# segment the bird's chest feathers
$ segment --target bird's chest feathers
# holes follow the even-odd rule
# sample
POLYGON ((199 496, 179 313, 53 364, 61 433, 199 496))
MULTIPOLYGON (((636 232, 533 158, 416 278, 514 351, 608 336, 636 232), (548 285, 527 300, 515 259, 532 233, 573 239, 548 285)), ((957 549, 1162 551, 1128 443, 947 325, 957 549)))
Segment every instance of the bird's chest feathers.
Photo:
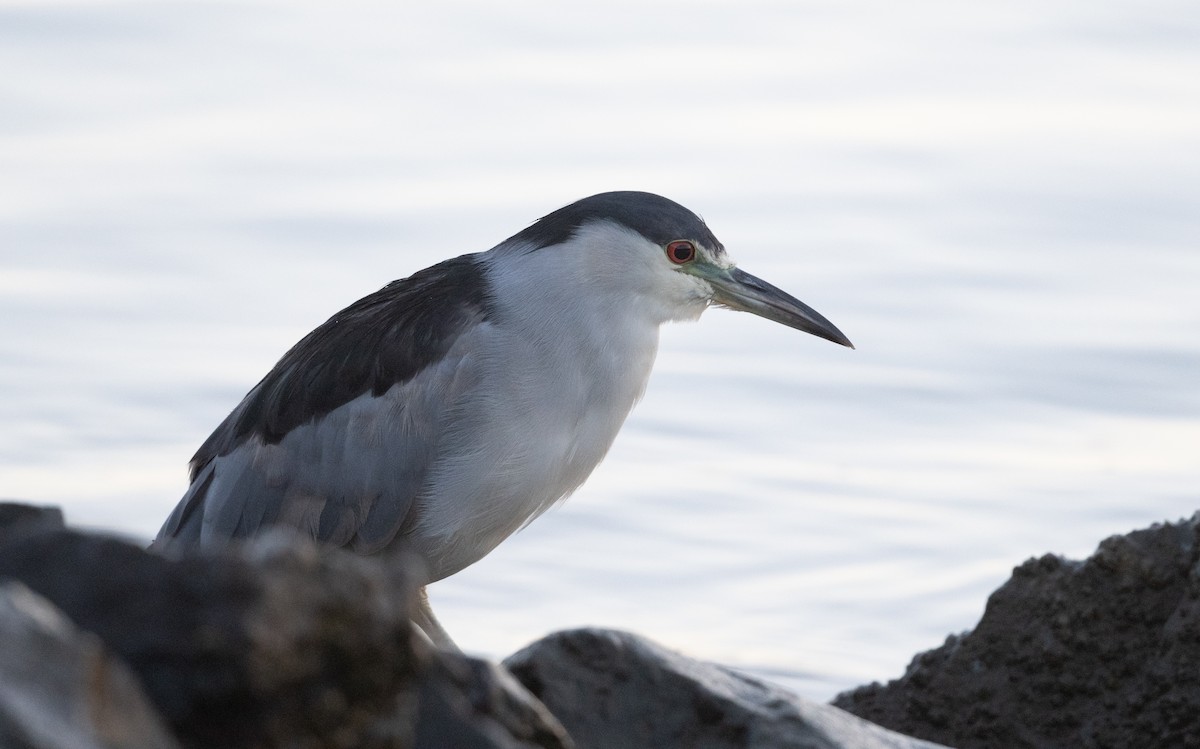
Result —
POLYGON ((632 407, 643 394, 655 356, 662 317, 660 306, 640 291, 615 282, 614 278, 591 272, 585 263, 558 250, 514 260, 490 270, 493 306, 487 321, 462 338, 450 353, 464 383, 449 430, 440 441, 438 464, 421 507, 422 532, 431 538, 456 539, 454 552, 440 563, 446 571, 479 558, 508 535, 580 486, 607 452, 632 407))
POLYGON ((664 321, 658 302, 598 257, 603 250, 586 244, 577 247, 548 250, 523 258, 520 272, 498 272, 491 276, 498 303, 494 326, 504 350, 496 353, 506 377, 501 390, 514 399, 502 405, 515 426, 533 431, 523 438, 533 440, 546 459, 557 461, 572 473, 583 470, 581 481, 604 455, 628 413, 644 391, 657 350, 659 329, 664 321))
POLYGON ((516 420, 531 432, 523 437, 536 441, 548 461, 556 464, 572 490, 602 459, 631 409, 643 394, 657 350, 658 325, 641 325, 618 319, 607 325, 597 325, 584 314, 565 314, 547 320, 520 345, 525 351, 510 387, 519 394, 518 409, 525 416, 516 420))
POLYGON ((476 365, 488 380, 487 387, 472 388, 464 430, 449 436, 444 457, 432 490, 438 501, 429 502, 425 520, 432 535, 447 536, 470 528, 471 547, 462 549, 464 555, 482 553, 580 486, 607 452, 629 412, 644 391, 657 348, 658 324, 610 326, 600 330, 584 325, 586 316, 563 313, 538 321, 497 318, 480 331, 476 365))

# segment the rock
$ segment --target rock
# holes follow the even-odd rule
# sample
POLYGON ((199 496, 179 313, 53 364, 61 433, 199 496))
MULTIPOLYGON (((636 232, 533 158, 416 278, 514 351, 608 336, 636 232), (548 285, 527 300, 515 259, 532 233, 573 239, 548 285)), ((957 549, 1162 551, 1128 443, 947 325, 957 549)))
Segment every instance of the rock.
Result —
POLYGON ((61 528, 64 524, 63 514, 60 508, 52 507, 44 507, 12 502, 0 501, 0 532, 12 532, 20 525, 25 525, 26 528, 39 527, 61 528))
POLYGON ((179 749, 177 745, 157 715, 133 674, 103 646, 98 637, 81 631, 50 603, 18 582, 0 583, 0 697, 0 746, 10 749, 179 749))
POLYGON ((184 745, 197 746, 360 746, 378 715, 417 708, 412 681, 416 666, 407 617, 407 583, 400 569, 341 554, 319 554, 313 546, 270 542, 247 547, 245 554, 164 558, 118 540, 64 530, 18 534, 0 545, 0 576, 18 579, 60 607, 76 623, 101 637, 137 674, 164 717, 184 745))
POLYGON ((420 719, 416 729, 416 745, 427 749, 493 747, 571 749, 575 746, 558 720, 505 669, 491 662, 466 656, 442 652, 432 662, 430 675, 422 682, 420 719))
POLYGON ((19 580, 61 608, 72 621, 101 638, 131 669, 181 744, 190 747, 440 747, 454 745, 494 749, 569 747, 564 730, 515 683, 489 674, 489 667, 463 657, 439 653, 413 632, 409 619, 411 586, 405 557, 371 558, 316 547, 289 536, 268 536, 224 553, 163 557, 116 539, 23 523, 13 533, 0 529, 0 577, 19 580))
POLYGON ((834 705, 896 730, 970 749, 1093 747, 1200 747, 1200 512, 1190 520, 1160 525, 1103 541, 1094 555, 1082 563, 1048 555, 1016 567, 1011 579, 990 597, 983 617, 972 633, 950 637, 942 647, 917 656, 902 677, 884 686, 875 683, 838 696, 834 705))
POLYGON ((830 706, 806 701, 782 689, 718 665, 697 662, 632 634, 598 629, 582 629, 550 635, 508 658, 503 664, 561 721, 581 749, 651 749, 745 747, 803 749, 932 749, 935 745, 887 731, 830 706))

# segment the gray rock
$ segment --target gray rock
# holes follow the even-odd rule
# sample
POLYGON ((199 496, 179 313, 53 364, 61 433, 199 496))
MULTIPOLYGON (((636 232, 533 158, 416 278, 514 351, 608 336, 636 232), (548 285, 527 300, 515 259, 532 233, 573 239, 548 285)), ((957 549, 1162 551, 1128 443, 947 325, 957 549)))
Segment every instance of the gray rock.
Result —
POLYGON ((54 507, 37 506, 7 501, 0 501, 0 531, 11 532, 17 529, 21 525, 28 527, 41 527, 60 528, 64 526, 63 514, 60 508, 54 507))
POLYGON ((416 745, 423 749, 483 749, 493 747, 511 747, 515 749, 573 749, 574 744, 556 718, 505 669, 491 662, 462 655, 442 652, 432 662, 427 678, 422 682, 420 719, 416 729, 416 745))
POLYGON ((78 629, 57 608, 18 582, 0 583, 0 745, 6 749, 179 749, 177 745, 155 712, 132 673, 104 647, 98 637, 78 629))
POLYGON ((1200 514, 1187 521, 1160 525, 1105 540, 1091 558, 1079 563, 1048 554, 1015 568, 1012 578, 992 595, 974 632, 950 637, 942 647, 917 656, 902 677, 886 685, 874 684, 840 695, 834 704, 868 719, 901 731, 971 749, 1060 749, 1066 747, 1200 747, 1200 514))
POLYGON ((489 667, 463 657, 438 653, 414 633, 409 621, 411 587, 405 557, 365 558, 335 550, 321 549, 288 536, 268 536, 222 554, 189 554, 169 559, 113 538, 21 523, 13 533, 0 529, 0 578, 18 579, 61 608, 72 621, 100 637, 136 674, 156 708, 182 744, 189 747, 319 747, 326 749, 370 747, 441 747, 455 745, 493 749, 569 747, 564 730, 519 685, 490 674, 489 667))
POLYGON ((936 745, 890 732, 833 707, 806 701, 785 690, 721 666, 695 661, 629 633, 595 629, 583 629, 554 634, 509 657, 504 664, 561 721, 581 749, 650 749, 742 747, 804 749, 933 749, 936 745))
MULTIPOLYGON (((60 607, 73 622, 97 635, 131 667, 180 741, 189 746, 361 746, 375 718, 396 711, 416 711, 413 677, 417 668, 407 616, 407 584, 402 568, 342 554, 322 554, 312 547, 267 539, 238 553, 163 558, 116 539, 64 530, 8 535, 0 543, 0 576, 18 579, 60 607)), ((382 746, 408 746, 408 736, 382 746)))

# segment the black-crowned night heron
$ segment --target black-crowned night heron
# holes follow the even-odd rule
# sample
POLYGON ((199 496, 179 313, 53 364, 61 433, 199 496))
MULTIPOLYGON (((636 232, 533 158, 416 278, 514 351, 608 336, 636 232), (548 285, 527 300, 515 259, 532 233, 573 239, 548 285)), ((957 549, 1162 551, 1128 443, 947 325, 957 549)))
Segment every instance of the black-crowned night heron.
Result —
POLYGON ((663 322, 696 319, 710 305, 743 310, 849 347, 851 342, 819 313, 781 290, 737 268, 700 217, 669 199, 643 192, 611 192, 585 198, 548 215, 488 251, 448 260, 388 285, 339 312, 296 344, 203 443, 191 461, 191 485, 156 537, 155 546, 182 544, 211 547, 283 524, 324 543, 371 555, 403 544, 426 562, 416 624, 438 644, 452 644, 430 611, 423 587, 477 562, 506 538, 579 487, 603 458, 632 407, 646 389, 663 322))

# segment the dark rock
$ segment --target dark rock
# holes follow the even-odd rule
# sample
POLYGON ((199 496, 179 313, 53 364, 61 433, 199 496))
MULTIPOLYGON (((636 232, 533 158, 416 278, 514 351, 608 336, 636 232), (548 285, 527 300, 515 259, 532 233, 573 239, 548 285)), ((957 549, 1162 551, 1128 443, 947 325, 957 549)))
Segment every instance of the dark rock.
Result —
POLYGON ((282 745, 343 747, 362 746, 374 718, 399 710, 416 711, 413 677, 417 668, 407 616, 409 587, 399 566, 374 563, 346 554, 321 554, 314 547, 268 538, 238 554, 190 556, 170 560, 115 539, 62 530, 19 534, 0 544, 0 577, 17 578, 61 608, 78 625, 100 636, 137 674, 162 715, 186 746, 282 745))
POLYGON ((60 508, 39 506, 7 501, 0 501, 0 532, 12 532, 20 526, 46 528, 61 528, 64 524, 63 514, 60 508))
POLYGON ((111 655, 96 636, 79 630, 54 606, 18 582, 0 583, 0 747, 8 749, 178 749, 178 745, 163 725, 137 681, 125 665, 111 655))
POLYGON ((549 711, 503 668, 491 662, 462 655, 442 652, 431 663, 430 672, 421 687, 421 714, 416 730, 416 746, 422 749, 512 747, 516 749, 571 749, 574 745, 564 728, 549 711))
POLYGON ((564 731, 544 712, 524 705, 533 701, 516 685, 471 680, 488 669, 461 657, 442 655, 413 632, 408 616, 412 588, 405 573, 407 558, 366 558, 334 550, 322 550, 288 536, 268 536, 226 553, 163 557, 115 539, 44 527, 33 533, 23 524, 16 533, 0 532, 0 577, 19 580, 59 607, 81 627, 99 636, 137 675, 157 709, 183 745, 191 747, 436 747, 455 745, 442 737, 473 736, 461 746, 502 749, 536 746, 552 749, 567 746, 564 731))
POLYGON ((552 634, 507 659, 504 664, 561 721, 581 749, 651 749, 745 747, 803 749, 930 749, 935 745, 893 733, 829 706, 806 701, 782 689, 718 665, 692 660, 631 634, 606 630, 586 629, 552 634))
POLYGON ((991 596, 984 615, 973 632, 948 639, 942 647, 917 656, 901 678, 884 686, 875 683, 838 696, 835 705, 895 730, 970 749, 1096 747, 1200 747, 1200 514, 1187 521, 1162 525, 1105 540, 1086 562, 1073 562, 1049 554, 1015 568, 1012 578, 991 596))

